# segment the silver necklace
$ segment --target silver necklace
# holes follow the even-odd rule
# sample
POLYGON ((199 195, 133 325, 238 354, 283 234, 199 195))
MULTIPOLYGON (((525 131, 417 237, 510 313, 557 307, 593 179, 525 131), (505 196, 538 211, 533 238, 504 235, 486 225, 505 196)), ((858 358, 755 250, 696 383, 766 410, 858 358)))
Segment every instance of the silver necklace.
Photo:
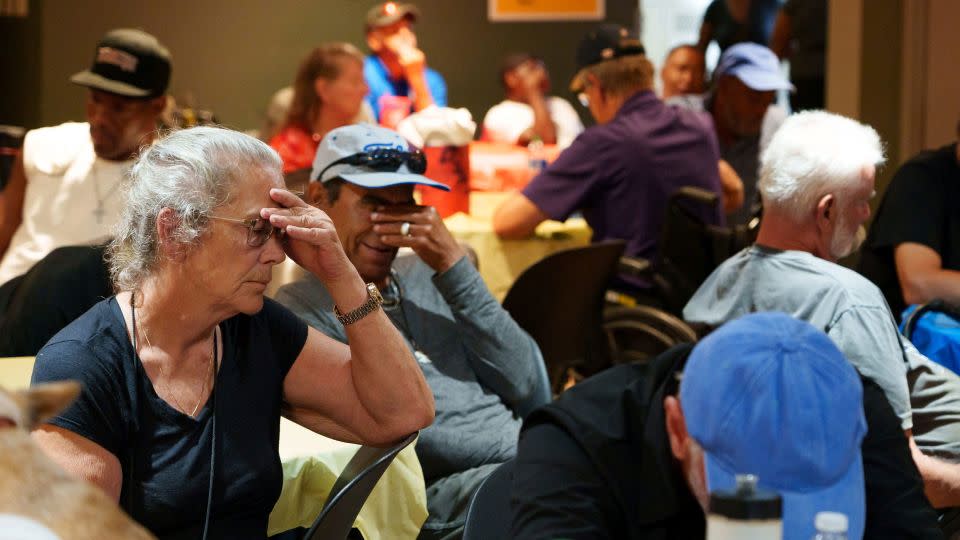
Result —
POLYGON ((123 179, 122 175, 105 194, 101 194, 100 181, 100 170, 97 162, 95 158, 92 168, 93 183, 97 202, 96 207, 92 212, 98 224, 102 224, 106 213, 104 203, 117 191, 123 179))

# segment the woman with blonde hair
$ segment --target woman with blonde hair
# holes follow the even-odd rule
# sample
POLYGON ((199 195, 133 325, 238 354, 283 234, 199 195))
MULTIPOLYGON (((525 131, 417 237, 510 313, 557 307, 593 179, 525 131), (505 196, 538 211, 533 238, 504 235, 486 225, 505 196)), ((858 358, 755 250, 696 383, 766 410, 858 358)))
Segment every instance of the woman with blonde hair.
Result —
POLYGON ((294 93, 285 124, 269 143, 282 157, 284 174, 310 167, 319 142, 327 132, 338 127, 362 121, 372 121, 372 116, 364 102, 368 89, 363 73, 363 55, 357 48, 348 43, 336 42, 321 45, 315 49, 301 62, 293 87, 294 93))

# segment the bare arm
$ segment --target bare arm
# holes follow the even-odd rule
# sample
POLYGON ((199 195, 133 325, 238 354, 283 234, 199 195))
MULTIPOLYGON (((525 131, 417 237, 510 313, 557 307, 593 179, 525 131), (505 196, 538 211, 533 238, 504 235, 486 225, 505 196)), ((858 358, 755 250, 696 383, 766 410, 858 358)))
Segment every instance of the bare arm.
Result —
POLYGON ((533 126, 521 135, 517 142, 524 145, 533 140, 534 136, 538 137, 546 144, 557 144, 556 128, 550 114, 545 97, 542 91, 543 80, 546 76, 544 68, 539 66, 533 67, 526 65, 521 65, 518 69, 518 74, 522 83, 527 102, 533 110, 534 118, 533 126))
POLYGON ((737 173, 726 161, 721 159, 719 162, 719 171, 724 211, 727 215, 740 209, 744 202, 744 189, 742 181, 737 173))
POLYGON ((698 42, 696 48, 704 55, 712 39, 713 29, 713 24, 705 21, 701 25, 698 42))
MULTIPOLYGON (((405 342, 382 310, 378 310, 346 328, 349 346, 333 340, 312 328, 308 329, 307 342, 284 381, 284 396, 288 406, 287 415, 293 420, 316 432, 344 441, 367 444, 387 444, 430 424, 433 419, 433 400, 432 393, 405 342), (317 381, 323 381, 322 390, 317 381)), ((352 294, 335 293, 331 290, 338 305, 348 305, 344 310, 351 310, 362 302, 347 304, 338 299, 352 294)), ((357 288, 362 290, 362 283, 357 276, 357 288)))
POLYGON ((781 60, 789 58, 791 52, 790 43, 792 32, 792 26, 790 17, 781 9, 777 16, 770 41, 770 48, 781 60))
POLYGON ((26 177, 22 158, 22 154, 18 154, 11 170, 11 175, 7 184, 3 191, 0 191, 0 259, 2 259, 8 248, 12 237, 22 221, 23 207, 26 184, 26 177))
POLYGON ((418 70, 407 70, 407 79, 413 91, 414 97, 414 107, 416 111, 420 111, 430 106, 435 104, 435 102, 426 80, 425 66, 421 65, 418 70))
POLYGON ((938 298, 952 304, 960 304, 960 272, 943 268, 941 256, 933 249, 923 244, 908 242, 895 246, 894 257, 897 274, 902 289, 904 300, 907 304, 922 304, 938 298))
POLYGON ((946 462, 930 456, 924 455, 917 446, 910 430, 906 432, 912 455, 924 482, 924 491, 933 508, 941 508, 954 507, 960 505, 960 464, 946 462))
POLYGON ((509 196, 496 210, 493 217, 493 227, 495 234, 504 239, 520 239, 530 236, 539 224, 549 218, 537 206, 521 193, 517 192, 509 196))
POLYGON ((33 439, 49 458, 73 477, 87 481, 99 487, 114 501, 119 501, 122 484, 122 468, 116 456, 99 445, 84 437, 68 430, 45 423, 32 432, 33 439))

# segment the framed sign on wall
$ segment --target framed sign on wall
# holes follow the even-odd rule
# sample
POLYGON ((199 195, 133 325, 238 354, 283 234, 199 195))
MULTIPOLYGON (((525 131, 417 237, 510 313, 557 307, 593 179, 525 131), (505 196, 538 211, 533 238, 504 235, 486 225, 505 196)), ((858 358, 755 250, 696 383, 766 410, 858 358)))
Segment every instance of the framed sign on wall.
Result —
POLYGON ((605 0, 488 0, 488 17, 490 21, 497 22, 525 21, 592 20, 602 20, 605 16, 605 0))

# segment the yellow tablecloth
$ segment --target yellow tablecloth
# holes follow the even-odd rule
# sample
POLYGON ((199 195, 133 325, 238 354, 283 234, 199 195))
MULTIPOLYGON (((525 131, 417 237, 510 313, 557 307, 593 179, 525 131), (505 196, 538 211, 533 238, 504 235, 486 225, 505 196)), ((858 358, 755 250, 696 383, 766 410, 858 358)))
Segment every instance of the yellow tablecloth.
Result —
MULTIPOLYGON (((333 484, 356 450, 357 446, 323 437, 285 419, 281 419, 280 448, 284 479, 281 495, 269 518, 268 531, 270 535, 298 527, 309 527, 319 513, 333 484)), ((354 524, 368 540, 415 538, 427 515, 425 489, 421 468, 412 444, 399 454, 375 487, 354 524)), ((0 358, 0 385, 7 389, 23 388, 29 386, 34 357, 0 358)))
POLYGON ((502 300, 515 280, 523 271, 548 255, 560 250, 584 246, 590 243, 592 231, 582 218, 571 218, 565 222, 547 221, 540 224, 533 236, 520 240, 502 240, 493 232, 491 216, 499 204, 511 192, 471 192, 470 197, 471 214, 467 215, 459 213, 449 217, 444 221, 454 237, 470 246, 477 252, 479 263, 479 272, 491 292, 498 300, 502 300))

